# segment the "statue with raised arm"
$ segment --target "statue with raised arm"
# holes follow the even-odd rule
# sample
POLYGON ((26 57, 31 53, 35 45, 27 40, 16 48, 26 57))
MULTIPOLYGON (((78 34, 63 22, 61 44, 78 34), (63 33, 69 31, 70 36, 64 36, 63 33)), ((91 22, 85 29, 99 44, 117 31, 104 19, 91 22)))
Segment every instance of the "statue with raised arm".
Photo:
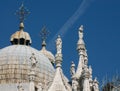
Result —
POLYGON ((33 68, 35 68, 37 63, 37 61, 34 53, 33 52, 31 58, 30 56, 31 62, 32 69, 33 68))
POLYGON ((58 35, 58 37, 56 41, 56 44, 57 54, 61 54, 62 52, 62 41, 60 37, 60 35, 58 35))

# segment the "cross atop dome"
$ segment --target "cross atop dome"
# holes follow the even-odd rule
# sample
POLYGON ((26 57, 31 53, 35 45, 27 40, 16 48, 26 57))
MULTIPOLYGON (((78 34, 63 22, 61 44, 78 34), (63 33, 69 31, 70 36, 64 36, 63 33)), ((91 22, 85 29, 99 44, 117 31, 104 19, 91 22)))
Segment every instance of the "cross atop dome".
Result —
POLYGON ((46 40, 49 34, 49 32, 47 28, 45 27, 47 26, 43 26, 43 27, 40 32, 40 34, 42 42, 42 49, 39 51, 42 53, 46 56, 47 56, 50 61, 52 64, 53 66, 55 62, 55 58, 53 54, 51 53, 53 52, 48 51, 46 48, 46 40))
POLYGON ((47 30, 46 26, 43 26, 42 31, 41 29, 40 34, 42 41, 45 41, 46 40, 48 35, 49 35, 49 31, 47 30))
POLYGON ((16 15, 18 15, 20 20, 19 31, 18 31, 13 34, 12 35, 10 39, 10 41, 12 44, 13 45, 19 45, 17 44, 22 45, 27 45, 27 46, 31 45, 32 41, 30 36, 29 33, 25 32, 24 29, 24 21, 26 17, 29 13, 29 11, 24 7, 23 2, 22 4, 18 11, 16 11, 16 15))
POLYGON ((17 14, 20 20, 20 24, 21 22, 25 22, 24 21, 27 16, 28 14, 29 16, 29 12, 30 13, 28 9, 25 8, 23 3, 22 3, 19 9, 19 10, 16 11, 16 16, 17 14))
POLYGON ((48 34, 49 36, 49 30, 48 32, 46 26, 43 26, 42 31, 41 29, 40 34, 42 41, 42 47, 45 47, 46 45, 46 41, 48 34))

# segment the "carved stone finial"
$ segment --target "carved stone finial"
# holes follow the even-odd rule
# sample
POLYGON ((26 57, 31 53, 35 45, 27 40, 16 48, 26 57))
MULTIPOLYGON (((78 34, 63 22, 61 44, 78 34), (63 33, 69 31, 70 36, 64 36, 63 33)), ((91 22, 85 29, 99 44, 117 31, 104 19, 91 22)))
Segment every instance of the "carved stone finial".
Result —
POLYGON ((61 54, 62 52, 62 41, 60 35, 58 35, 58 37, 56 41, 56 44, 57 54, 61 54))

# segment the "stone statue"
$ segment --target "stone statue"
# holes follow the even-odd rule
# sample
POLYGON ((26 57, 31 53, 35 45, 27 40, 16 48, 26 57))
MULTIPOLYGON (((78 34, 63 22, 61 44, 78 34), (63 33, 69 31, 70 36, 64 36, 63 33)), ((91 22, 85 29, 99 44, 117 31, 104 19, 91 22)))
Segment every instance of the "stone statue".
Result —
POLYGON ((97 78, 94 79, 93 87, 94 91, 99 91, 99 88, 97 78))
POLYGON ((72 60, 70 71, 72 76, 76 75, 75 74, 75 65, 73 61, 72 60))
POLYGON ((81 25, 79 29, 79 39, 82 39, 83 37, 83 25, 81 25))
POLYGON ((35 54, 33 52, 31 58, 30 56, 31 62, 31 64, 33 68, 36 67, 37 62, 36 59, 35 54))
POLYGON ((17 87, 18 89, 18 91, 24 91, 23 87, 20 81, 17 87))
POLYGON ((60 37, 60 35, 58 35, 58 37, 56 41, 56 44, 57 54, 61 54, 62 52, 62 41, 60 37))
POLYGON ((38 83, 37 88, 39 89, 36 91, 42 91, 42 83, 38 83))
POLYGON ((87 65, 88 63, 88 58, 86 56, 84 59, 84 65, 87 65))
POLYGON ((77 91, 78 83, 75 79, 73 80, 72 81, 72 91, 77 91))

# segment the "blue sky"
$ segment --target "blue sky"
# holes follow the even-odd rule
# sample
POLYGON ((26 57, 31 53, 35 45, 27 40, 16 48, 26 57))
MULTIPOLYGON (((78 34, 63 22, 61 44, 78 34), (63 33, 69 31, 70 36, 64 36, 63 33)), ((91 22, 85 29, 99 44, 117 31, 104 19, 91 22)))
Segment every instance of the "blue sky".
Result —
MULTIPOLYGON (((70 78, 70 74, 69 72, 71 61, 74 61, 77 67, 78 59, 78 54, 76 50, 76 45, 78 38, 78 29, 81 24, 85 25, 84 26, 84 38, 88 52, 89 61, 89 65, 91 65, 93 69, 93 77, 97 76, 100 81, 107 75, 110 77, 114 74, 116 74, 116 71, 120 72, 120 0, 86 0, 86 4, 84 5, 83 6, 83 11, 79 10, 79 12, 83 12, 71 25, 71 26, 67 28, 67 32, 64 34, 62 34, 63 44, 63 69, 66 76, 70 78)), ((44 24, 50 32, 50 34, 47 40, 47 44, 51 43, 51 41, 58 31, 62 30, 61 29, 68 20, 73 16, 80 6, 83 1, 84 0, 30 0, 1 0, 0 5, 0 35, 1 33, 0 40, 0 48, 3 48, 7 46, 11 45, 9 41, 10 39, 11 34, 12 34, 18 30, 19 26, 19 21, 17 17, 16 15, 15 17, 15 12, 20 6, 22 1, 24 1, 24 5, 28 8, 31 13, 30 14, 26 19, 25 22, 25 31, 29 32, 33 41, 32 46, 33 47, 39 50, 41 49, 41 40, 39 34, 40 31, 44 24)), ((55 50, 50 47, 47 48, 52 51, 55 55, 55 50)))

